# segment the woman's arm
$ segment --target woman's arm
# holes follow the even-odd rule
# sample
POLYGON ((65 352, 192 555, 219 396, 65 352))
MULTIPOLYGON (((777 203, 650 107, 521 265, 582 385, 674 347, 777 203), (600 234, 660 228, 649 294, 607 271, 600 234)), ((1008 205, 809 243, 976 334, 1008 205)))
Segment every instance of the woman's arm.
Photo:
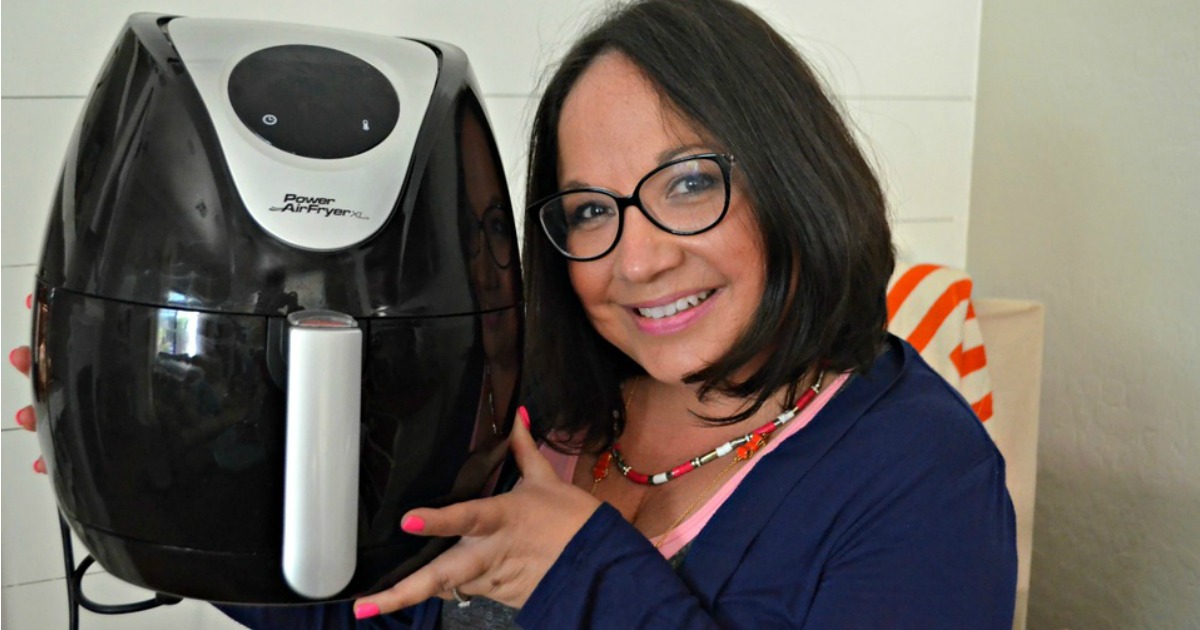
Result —
POLYGON ((972 467, 957 479, 927 486, 923 491, 888 507, 839 548, 822 573, 805 627, 815 628, 894 628, 1010 630, 1014 611, 1017 562, 1015 544, 1015 517, 1006 488, 1003 459, 997 453, 972 467))

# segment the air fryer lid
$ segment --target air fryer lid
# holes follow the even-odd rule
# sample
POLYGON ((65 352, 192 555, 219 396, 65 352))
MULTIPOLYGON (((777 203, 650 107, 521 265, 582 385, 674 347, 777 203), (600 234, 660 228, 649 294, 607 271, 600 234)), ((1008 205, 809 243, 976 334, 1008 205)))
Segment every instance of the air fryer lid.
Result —
POLYGON ((412 41, 294 25, 178 17, 166 27, 208 111, 237 189, 250 215, 266 232, 295 247, 319 251, 343 249, 369 238, 386 224, 402 190, 438 73, 437 57, 430 48, 412 41))
MULTIPOLYGON (((192 19, 141 14, 131 17, 87 101, 66 159, 38 274, 40 285, 133 304, 231 314, 278 316, 305 309, 334 310, 357 318, 453 316, 518 305, 519 289, 481 299, 481 277, 473 273, 476 192, 484 181, 497 180, 487 202, 502 205, 507 239, 512 239, 508 195, 493 138, 468 144, 459 131, 465 119, 488 126, 473 75, 461 50, 442 44, 303 26, 231 20, 192 19)), ((500 263, 501 276, 517 270, 500 263)))

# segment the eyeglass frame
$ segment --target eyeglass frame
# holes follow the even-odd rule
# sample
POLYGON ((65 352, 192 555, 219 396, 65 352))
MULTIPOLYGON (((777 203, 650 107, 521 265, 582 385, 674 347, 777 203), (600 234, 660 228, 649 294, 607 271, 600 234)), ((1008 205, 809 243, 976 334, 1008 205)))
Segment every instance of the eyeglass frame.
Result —
POLYGON ((630 196, 622 196, 613 191, 597 187, 574 188, 549 195, 528 206, 528 210, 536 209, 539 224, 548 242, 567 259, 577 262, 588 262, 600 259, 612 252, 620 241, 623 234, 625 210, 630 206, 634 206, 657 228, 672 235, 683 236, 699 235, 714 228, 722 222, 728 212, 732 193, 731 172, 737 160, 732 154, 713 152, 683 156, 666 162, 654 168, 640 179, 630 196), (701 229, 692 231, 672 229, 664 225, 645 208, 640 197, 641 188, 649 179, 674 165, 697 159, 708 159, 717 163, 721 170, 725 189, 725 197, 722 211, 711 224, 701 229), (594 256, 581 257, 570 254, 556 243, 545 223, 542 210, 549 204, 558 198, 577 193, 590 193, 601 194, 614 200, 617 204, 618 220, 617 231, 611 244, 602 252, 594 256))
POLYGON ((497 203, 489 203, 479 219, 472 218, 472 227, 467 250, 472 259, 476 258, 485 247, 492 261, 501 269, 507 269, 511 266, 513 258, 512 248, 514 247, 515 235, 515 230, 503 204, 497 203), (485 223, 489 215, 494 215, 498 212, 506 220, 505 225, 510 234, 509 254, 505 262, 501 262, 489 237, 485 223), (480 240, 484 241, 483 245, 478 244, 480 240))

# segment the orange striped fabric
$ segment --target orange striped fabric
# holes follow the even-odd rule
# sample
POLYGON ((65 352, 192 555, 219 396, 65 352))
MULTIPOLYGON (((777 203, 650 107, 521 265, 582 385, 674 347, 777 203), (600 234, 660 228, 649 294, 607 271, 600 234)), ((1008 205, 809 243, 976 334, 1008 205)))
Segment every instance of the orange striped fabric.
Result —
POLYGON ((898 265, 889 283, 887 298, 889 331, 909 341, 928 363, 964 396, 982 422, 992 417, 992 394, 986 354, 973 306, 970 300, 973 284, 966 272, 931 264, 898 265))

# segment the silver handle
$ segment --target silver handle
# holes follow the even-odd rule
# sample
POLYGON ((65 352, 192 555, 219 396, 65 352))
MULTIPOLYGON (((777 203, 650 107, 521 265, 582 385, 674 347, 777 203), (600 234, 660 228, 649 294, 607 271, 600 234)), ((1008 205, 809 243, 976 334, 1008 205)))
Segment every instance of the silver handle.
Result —
POLYGON ((299 594, 313 599, 331 597, 346 588, 356 568, 357 540, 360 411, 361 407, 362 333, 351 316, 325 311, 304 311, 289 316, 288 369, 282 572, 289 586, 299 594))

